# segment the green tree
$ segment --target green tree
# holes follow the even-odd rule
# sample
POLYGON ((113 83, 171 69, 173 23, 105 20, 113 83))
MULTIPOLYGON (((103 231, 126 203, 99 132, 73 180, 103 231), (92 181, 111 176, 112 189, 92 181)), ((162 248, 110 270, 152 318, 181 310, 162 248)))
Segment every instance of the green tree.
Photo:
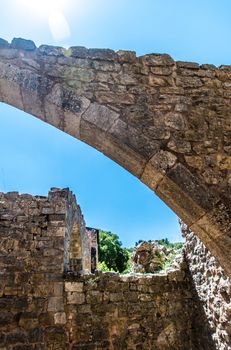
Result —
POLYGON ((183 242, 169 243, 171 242, 167 239, 169 238, 163 238, 165 239, 157 240, 155 241, 157 242, 161 245, 163 245, 167 247, 168 248, 178 249, 182 249, 183 246, 183 242))
POLYGON ((104 272, 105 270, 105 265, 111 271, 119 272, 122 273, 127 267, 127 263, 129 259, 129 254, 126 248, 123 248, 118 236, 118 235, 108 232, 101 230, 99 232, 99 261, 100 263, 104 263, 104 272))
POLYGON ((145 241, 141 239, 136 242, 135 243, 135 247, 136 247, 141 243, 145 241))

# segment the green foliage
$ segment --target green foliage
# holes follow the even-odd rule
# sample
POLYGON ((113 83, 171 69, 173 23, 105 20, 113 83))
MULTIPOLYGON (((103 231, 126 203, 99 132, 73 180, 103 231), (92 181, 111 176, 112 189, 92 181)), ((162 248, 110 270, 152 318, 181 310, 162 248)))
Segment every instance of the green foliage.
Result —
POLYGON ((132 272, 132 257, 134 252, 134 248, 123 248, 127 250, 128 256, 129 257, 127 262, 125 270, 121 273, 126 274, 127 274, 131 272, 132 272))
POLYGON ((170 244, 170 243, 168 239, 169 238, 163 238, 165 239, 157 240, 158 243, 165 246, 169 246, 170 244))
MULTIPOLYGON (((100 230, 99 233, 99 269, 104 272, 109 272, 130 273, 132 270, 132 258, 135 248, 123 248, 120 240, 119 239, 118 235, 106 231, 100 230)), ((158 254, 161 261, 161 269, 164 270, 168 268, 172 263, 177 253, 182 249, 183 245, 184 244, 180 242, 176 243, 170 243, 167 237, 160 240, 156 240, 159 244, 164 246, 169 249, 173 249, 169 254, 167 260, 158 252, 155 254, 158 254)), ((134 244, 136 248, 137 246, 145 240, 140 240, 134 244)), ((152 243, 152 240, 147 241, 152 243)))
POLYGON ((98 265, 99 270, 103 271, 104 272, 108 272, 113 271, 109 269, 104 261, 101 262, 99 262, 98 265))
MULTIPOLYGON (((164 239, 157 240, 155 241, 161 245, 168 247, 166 248, 181 249, 183 247, 183 243, 181 242, 174 243, 170 243, 170 242, 168 238, 162 238, 164 239)), ((153 241, 151 240, 145 241, 140 239, 140 240, 135 243, 135 247, 136 247, 141 243, 146 242, 150 243, 153 241)))
POLYGON ((138 242, 135 242, 135 247, 136 247, 141 243, 145 241, 140 239, 138 242))
POLYGON ((182 249, 183 247, 183 243, 181 242, 176 242, 178 243, 173 243, 173 247, 176 249, 182 249))
POLYGON ((182 249, 183 245, 183 243, 182 242, 172 243, 169 242, 168 238, 163 238, 165 239, 157 240, 155 241, 157 242, 161 245, 166 246, 168 248, 172 248, 178 250, 178 249, 182 249))
POLYGON ((119 240, 119 239, 118 235, 108 232, 100 230, 99 233, 99 262, 104 265, 102 265, 102 271, 106 271, 106 269, 108 269, 107 271, 113 271, 122 273, 126 268, 127 270, 127 265, 129 258, 129 254, 127 249, 122 247, 122 243, 119 240))

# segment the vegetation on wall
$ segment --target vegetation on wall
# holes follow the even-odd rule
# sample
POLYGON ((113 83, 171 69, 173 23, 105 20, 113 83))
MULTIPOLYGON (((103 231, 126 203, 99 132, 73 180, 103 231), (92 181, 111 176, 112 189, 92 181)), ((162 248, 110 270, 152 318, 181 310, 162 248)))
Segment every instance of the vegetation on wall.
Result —
MULTIPOLYGON (((171 242, 167 239, 169 238, 163 238, 165 239, 155 240, 155 241, 161 245, 162 245, 168 248, 179 249, 181 249, 183 247, 183 243, 182 242, 170 243, 171 242)), ((145 242, 145 241, 140 239, 139 241, 135 243, 135 247, 136 247, 143 242, 145 242)), ((153 241, 151 240, 146 241, 149 243, 153 241)))
MULTIPOLYGON (((132 258, 136 247, 141 243, 145 240, 140 240, 135 243, 135 248, 125 248, 123 247, 118 235, 107 231, 99 230, 99 270, 105 272, 109 272, 130 273, 132 270, 132 258)), ((164 270, 169 266, 170 266, 175 257, 181 250, 183 246, 183 242, 174 243, 170 243, 168 239, 165 238, 160 240, 155 241, 161 245, 167 247, 165 248, 171 249, 171 253, 169 255, 167 260, 162 263, 161 269, 164 270)), ((150 239, 148 242, 152 242, 150 239)))

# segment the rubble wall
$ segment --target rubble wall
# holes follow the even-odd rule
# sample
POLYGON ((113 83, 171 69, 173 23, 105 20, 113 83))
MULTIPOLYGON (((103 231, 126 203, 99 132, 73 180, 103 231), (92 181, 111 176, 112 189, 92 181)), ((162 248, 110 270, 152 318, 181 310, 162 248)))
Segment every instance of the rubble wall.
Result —
POLYGON ((7 281, 7 285, 3 290, 0 300, 0 348, 6 350, 47 349, 115 349, 120 350, 127 349, 188 350, 192 348, 191 339, 191 316, 192 306, 191 293, 187 282, 180 276, 173 275, 131 276, 112 275, 108 273, 97 275, 74 276, 70 275, 65 277, 61 274, 38 274, 34 273, 26 276, 22 274, 3 276, 7 281), (17 285, 18 291, 14 291, 17 285))
POLYGON ((191 277, 192 287, 194 291, 193 295, 195 308, 192 321, 193 329, 193 334, 195 350, 199 349, 202 350, 212 349, 221 350, 231 350, 231 285, 230 280, 216 259, 215 259, 204 245, 186 225, 182 224, 182 232, 186 239, 185 248, 185 253, 189 269, 189 273, 191 277))
POLYGON ((170 350, 191 349, 191 315, 192 307, 191 294, 187 280, 180 271, 167 275, 128 275, 120 276, 116 274, 105 273, 100 275, 83 276, 77 279, 72 276, 67 277, 64 296, 67 322, 65 328, 69 334, 69 340, 72 345, 71 349, 131 349, 157 349, 170 350))
POLYGON ((79 228, 84 222, 73 195, 67 190, 52 189, 46 197, 23 195, 16 193, 0 194, 0 350, 111 349, 164 349, 187 350, 191 348, 191 322, 192 302, 190 288, 187 277, 183 271, 173 271, 167 275, 145 275, 121 276, 117 274, 101 273, 81 275, 75 271, 69 272, 67 267, 72 246, 72 237, 73 229, 80 219, 79 228))

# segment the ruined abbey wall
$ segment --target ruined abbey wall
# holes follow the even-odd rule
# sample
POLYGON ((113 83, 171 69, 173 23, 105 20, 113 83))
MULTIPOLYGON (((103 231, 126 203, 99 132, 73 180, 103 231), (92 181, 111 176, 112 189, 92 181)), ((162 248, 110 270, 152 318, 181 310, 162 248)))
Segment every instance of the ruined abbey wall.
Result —
POLYGON ((77 204, 74 196, 70 191, 66 190, 53 189, 49 192, 48 197, 38 196, 33 196, 28 194, 20 195, 16 192, 6 193, 8 194, 0 193, 1 236, 1 246, 0 265, 1 271, 7 272, 15 271, 32 273, 37 272, 61 273, 62 271, 90 272, 91 268, 89 256, 90 248, 90 241, 85 234, 86 229, 85 224, 80 208, 77 204))
POLYGON ((0 194, 0 350, 34 350, 95 349, 122 350, 126 349, 189 350, 231 350, 231 284, 223 269, 203 244, 186 225, 182 224, 182 231, 186 241, 184 252, 186 260, 182 260, 180 267, 161 274, 131 275, 120 275, 113 273, 99 273, 91 274, 91 247, 97 248, 97 230, 86 228, 82 214, 74 195, 67 189, 52 189, 46 197, 40 196, 20 195, 16 192, 0 194))
MULTIPOLYGON (((176 270, 168 274, 143 276, 120 276, 116 274, 91 274, 85 269, 80 271, 89 273, 84 275, 77 272, 76 267, 80 267, 79 250, 73 248, 73 241, 78 243, 77 227, 79 227, 79 238, 84 224, 82 215, 73 195, 67 190, 54 189, 49 192, 48 197, 21 195, 17 193, 0 194, 0 350, 17 350, 118 349, 162 349, 189 350, 191 345, 191 323, 192 301, 189 283, 184 271, 176 270)), ((86 266, 87 259, 83 259, 82 266, 86 266)), ((84 252, 85 241, 83 238, 82 247, 84 252)))
POLYGON ((194 312, 192 320, 193 336, 195 349, 206 350, 231 350, 231 281, 217 261, 204 245, 186 225, 182 223, 181 225, 183 234, 186 239, 184 250, 189 270, 189 277, 191 277, 192 292, 194 301, 194 312))
POLYGON ((121 165, 151 188, 197 235, 216 258, 229 276, 231 276, 231 261, 230 257, 231 243, 231 198, 231 172, 231 66, 216 67, 211 65, 186 62, 176 62, 167 54, 149 54, 138 58, 134 52, 97 49, 88 49, 81 47, 62 48, 43 45, 37 48, 31 40, 14 39, 11 44, 0 38, 0 100, 33 115, 94 147, 121 165))
POLYGON ((106 273, 93 276, 84 276, 77 278, 70 276, 66 276, 64 298, 66 306, 67 321, 65 329, 69 335, 69 340, 73 345, 73 349, 113 349, 120 350, 127 349, 132 350, 136 349, 187 350, 192 347, 191 328, 191 320, 192 306, 191 293, 187 279, 181 271, 167 275, 135 275, 129 275, 119 276, 118 274, 106 273))

